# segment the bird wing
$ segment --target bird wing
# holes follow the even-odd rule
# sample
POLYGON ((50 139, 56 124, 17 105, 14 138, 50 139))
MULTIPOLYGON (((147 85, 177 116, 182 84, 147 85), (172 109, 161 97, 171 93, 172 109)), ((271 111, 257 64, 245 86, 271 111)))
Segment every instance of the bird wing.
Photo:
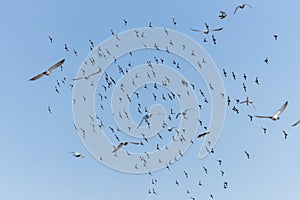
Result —
POLYGON ((137 130, 141 125, 142 123, 145 118, 144 116, 141 121, 139 123, 137 127, 137 130))
POLYGON ((237 6, 234 11, 234 15, 236 13, 239 8, 239 6, 237 6))
POLYGON ((181 114, 183 113, 178 113, 175 118, 177 119, 178 118, 180 114, 181 114))
POLYGON ((121 147, 125 144, 124 143, 120 143, 116 148, 115 147, 112 153, 116 153, 120 148, 123 148, 121 147))
POLYGON ((249 7, 252 8, 252 6, 250 4, 245 3, 243 4, 249 7))
POLYGON ((191 28, 192 31, 199 32, 203 32, 203 30, 195 29, 191 28))
POLYGON ((287 100, 278 111, 275 111, 277 112, 273 115, 277 115, 281 114, 281 111, 282 113, 287 106, 288 102, 287 100))
POLYGON ((32 81, 36 80, 43 76, 44 76, 45 72, 41 73, 37 75, 30 79, 28 80, 32 81))
POLYGON ((83 76, 85 77, 82 77, 71 79, 75 81, 75 80, 79 80, 84 79, 89 76, 83 76))
POLYGON ((139 142, 128 142, 131 144, 138 145, 142 144, 139 142))
POLYGON ((190 110, 194 110, 194 108, 187 108, 187 110, 186 108, 184 112, 186 112, 190 110))
POLYGON ((211 31, 220 31, 224 28, 223 27, 219 27, 221 28, 218 28, 210 30, 211 31))
POLYGON ((58 62, 52 66, 48 69, 50 72, 60 66, 64 63, 65 59, 62 59, 62 60, 58 62))
POLYGON ((300 120, 299 120, 293 124, 291 125, 294 126, 295 126, 299 124, 300 122, 300 120))
POLYGON ((272 116, 257 116, 257 115, 254 117, 261 118, 268 118, 272 119, 272 116))
POLYGON ((252 104, 254 109, 256 109, 254 102, 254 101, 249 102, 252 104))

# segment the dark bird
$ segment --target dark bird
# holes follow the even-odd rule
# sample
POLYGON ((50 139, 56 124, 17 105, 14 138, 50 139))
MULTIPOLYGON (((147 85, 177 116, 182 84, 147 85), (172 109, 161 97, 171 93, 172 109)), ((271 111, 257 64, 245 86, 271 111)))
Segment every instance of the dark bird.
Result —
POLYGON ((276 41, 278 39, 278 35, 274 34, 273 36, 276 41))
POLYGON ((214 35, 212 35, 212 39, 214 44, 216 45, 216 39, 214 35))
POLYGON ((251 8, 252 8, 252 6, 248 4, 244 3, 239 5, 235 8, 234 13, 235 14, 236 13, 238 9, 243 9, 247 6, 251 8))
POLYGON ((71 154, 75 157, 80 158, 78 157, 84 158, 84 154, 76 152, 71 152, 71 154))
POLYGON ((124 25, 126 26, 128 22, 126 19, 123 19, 124 25))
POLYGON ((266 134, 267 129, 263 127, 260 127, 263 129, 263 133, 266 134))
POLYGON ((246 155, 249 160, 250 158, 250 154, 246 151, 243 152, 246 154, 246 155))
POLYGON ((60 66, 64 63, 65 59, 62 59, 62 60, 58 62, 45 71, 37 75, 30 79, 30 81, 33 81, 38 79, 45 75, 48 76, 52 73, 53 70, 60 66))
POLYGON ((249 114, 248 113, 249 120, 252 121, 253 120, 253 116, 249 114))
POLYGON ((49 39, 51 43, 53 42, 53 38, 50 36, 48 36, 49 39))
POLYGON ((223 69, 223 73, 225 78, 227 77, 227 71, 226 73, 225 69, 223 69))
POLYGON ((227 17, 227 13, 223 11, 220 11, 219 18, 222 19, 226 18, 227 17))
POLYGON ((257 76, 255 82, 258 86, 259 85, 259 81, 257 76))
POLYGON ((200 138, 205 136, 210 133, 209 131, 207 132, 205 132, 198 135, 197 138, 200 138))
POLYGON ((65 44, 64 47, 67 52, 69 52, 69 50, 67 44, 65 44))
POLYGON ((269 60, 267 56, 264 61, 267 65, 269 62, 269 60))
POLYGON ((287 139, 288 133, 287 132, 283 130, 284 138, 287 139))
POLYGON ((284 110, 287 106, 288 105, 288 101, 286 101, 279 110, 275 112, 273 116, 256 116, 254 117, 263 118, 269 118, 275 121, 279 119, 279 116, 284 110))

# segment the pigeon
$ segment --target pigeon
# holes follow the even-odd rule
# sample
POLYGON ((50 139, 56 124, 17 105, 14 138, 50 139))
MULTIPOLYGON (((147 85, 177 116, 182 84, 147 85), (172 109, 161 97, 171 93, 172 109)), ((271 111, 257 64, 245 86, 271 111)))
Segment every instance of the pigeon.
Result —
POLYGON ((288 101, 286 101, 279 110, 275 112, 273 116, 257 116, 257 115, 254 117, 261 118, 269 118, 275 121, 279 119, 279 116, 284 110, 287 106, 288 105, 288 101))
POLYGON ((30 79, 29 80, 29 81, 33 81, 38 79, 45 75, 48 76, 52 73, 52 71, 60 66, 64 63, 65 59, 62 59, 62 60, 58 62, 45 71, 37 75, 30 79))

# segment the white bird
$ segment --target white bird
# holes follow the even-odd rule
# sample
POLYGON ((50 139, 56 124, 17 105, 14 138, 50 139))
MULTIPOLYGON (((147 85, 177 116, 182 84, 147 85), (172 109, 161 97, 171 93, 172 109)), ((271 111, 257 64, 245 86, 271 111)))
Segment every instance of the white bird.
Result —
POLYGON ((30 79, 30 81, 33 81, 38 79, 45 75, 48 76, 50 75, 53 70, 60 66, 64 63, 65 59, 62 59, 62 60, 58 62, 45 71, 37 75, 30 79))
POLYGON ((253 104, 252 105, 255 110, 255 105, 253 100, 249 100, 248 96, 245 101, 240 102, 240 104, 246 103, 247 107, 249 104, 253 104))
POLYGON ((287 106, 288 105, 288 101, 286 101, 279 110, 275 112, 273 116, 256 116, 254 117, 263 118, 269 118, 275 121, 279 119, 279 116, 284 110, 287 106))
POLYGON ((235 14, 236 13, 238 9, 243 9, 247 6, 251 8, 252 8, 252 6, 248 4, 244 3, 239 5, 235 8, 234 13, 235 14))
POLYGON ((78 157, 84 158, 84 154, 77 152, 71 152, 71 154, 75 157, 80 158, 78 157))

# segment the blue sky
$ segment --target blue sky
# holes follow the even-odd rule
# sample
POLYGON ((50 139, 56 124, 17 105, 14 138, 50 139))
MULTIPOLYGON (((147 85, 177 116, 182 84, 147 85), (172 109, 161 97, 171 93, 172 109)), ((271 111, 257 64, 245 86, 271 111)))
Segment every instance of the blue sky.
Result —
MULTIPOLYGON (((2 114, 0 118, 2 126, 0 148, 2 154, 0 176, 1 199, 120 199, 164 199, 168 198, 179 199, 210 199, 210 193, 217 199, 294 199, 300 196, 298 188, 300 175, 298 167, 300 160, 298 154, 300 137, 298 133, 300 128, 290 126, 300 118, 298 74, 298 54, 300 46, 297 37, 300 33, 297 25, 298 1, 275 2, 248 1, 253 8, 246 8, 232 15, 236 5, 247 2, 233 1, 212 2, 208 1, 126 1, 113 2, 87 1, 31 1, 23 2, 13 1, 2 2, 0 15, 1 61, 3 71, 1 90, 4 94, 0 100, 2 114), (73 126, 71 79, 75 77, 80 66, 89 53, 89 39, 96 45, 111 36, 110 28, 117 32, 148 26, 150 20, 153 26, 172 28, 189 36, 200 43, 214 60, 223 78, 226 93, 233 101, 227 109, 227 115, 222 134, 214 149, 215 153, 199 161, 197 157, 203 139, 195 139, 195 143, 180 160, 171 166, 171 172, 166 169, 155 172, 152 176, 146 174, 132 175, 111 169, 100 163, 88 153, 73 126), (50 77, 44 77, 35 82, 27 81, 34 75, 41 72, 62 58, 67 59, 61 72, 58 68, 50 77), (212 27, 224 27, 222 31, 213 34, 217 37, 217 45, 212 44, 210 35, 206 36, 209 42, 203 43, 204 34, 193 32, 189 28, 203 29, 205 21, 212 27), (279 121, 255 118, 251 123, 246 114, 257 115, 272 114, 286 101, 290 102, 279 121), (238 115, 231 110, 237 98, 243 100, 248 96, 256 102, 256 110, 244 105, 236 105, 240 111, 238 115), (67 83, 59 88, 60 94, 55 93, 56 81, 67 77, 67 83), (77 151, 86 154, 85 159, 76 159, 68 153, 73 151, 77 151), (226 19, 220 20, 218 16, 221 9, 229 14, 226 19), (173 27, 171 16, 175 16, 177 26, 173 27), (282 130, 288 131, 288 139, 284 139, 282 130), (248 88, 246 94, 241 87, 244 82, 248 88), (224 78, 222 71, 223 67, 228 73, 228 77, 224 78), (238 80, 233 80, 230 72, 235 72, 238 80), (64 49, 65 42, 70 48, 69 54, 64 49), (159 195, 147 193, 154 188, 159 195), (261 127, 268 128, 267 134, 263 134, 261 127), (251 159, 247 159, 244 150, 250 153, 251 159), (223 188, 224 181, 228 182, 228 189, 223 188), (260 82, 259 86, 254 83, 256 76, 260 82), (278 34, 279 38, 275 41, 272 34, 278 34), (203 165, 208 169, 208 174, 204 174, 203 165), (157 179, 158 183, 154 186, 151 179, 157 179), (242 77, 245 72, 248 77, 245 82, 242 77), (187 180, 184 175, 184 170, 190 175, 187 180), (124 26, 123 19, 128 19, 128 25, 124 26), (218 165, 217 159, 222 159, 222 166, 218 165), (72 52, 73 47, 78 53, 77 57, 72 52), (270 64, 263 63, 267 56, 270 64), (53 44, 49 41, 48 36, 53 37, 53 44), (52 115, 47 111, 51 105, 52 115), (220 176, 220 170, 225 172, 224 176, 220 176), (200 179, 203 186, 197 186, 200 179), (179 187, 174 183, 178 179, 179 187)), ((207 126, 210 118, 210 107, 206 106, 201 114, 207 126)), ((139 64, 143 60, 137 57, 131 62, 139 64)), ((194 74, 185 74, 191 81, 195 79, 194 74)), ((203 89, 208 95, 208 88, 203 89)))

